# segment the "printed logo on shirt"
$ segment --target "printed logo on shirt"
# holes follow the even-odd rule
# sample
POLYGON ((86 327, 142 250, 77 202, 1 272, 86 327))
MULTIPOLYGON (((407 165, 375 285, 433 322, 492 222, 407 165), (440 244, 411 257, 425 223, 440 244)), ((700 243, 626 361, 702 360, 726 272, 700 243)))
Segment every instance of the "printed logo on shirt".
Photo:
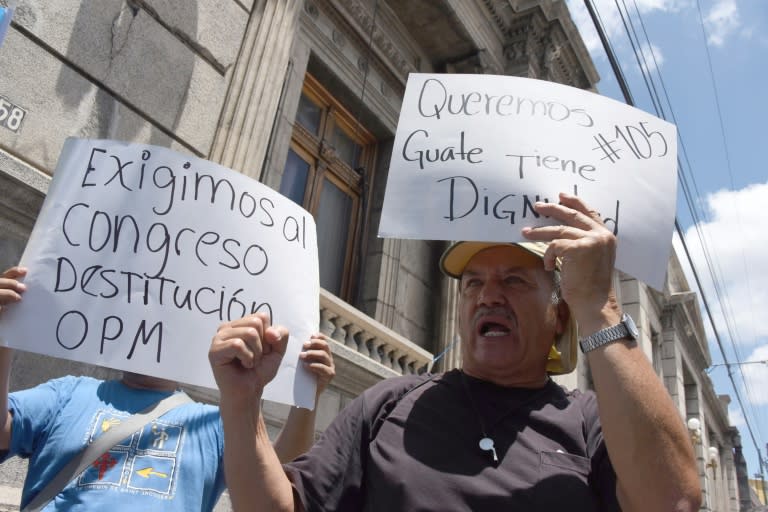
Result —
POLYGON ((169 495, 171 491, 171 475, 174 474, 176 459, 171 457, 160 457, 148 455, 137 455, 133 460, 133 467, 129 477, 128 488, 143 491, 149 491, 165 495, 169 495))
MULTIPOLYGON (((168 499, 173 497, 175 486, 177 461, 181 451, 181 441, 184 431, 183 425, 157 419, 118 443, 98 458, 79 476, 76 485, 82 488, 115 488, 123 491, 154 495, 159 498, 168 499)), ((129 415, 109 410, 99 410, 95 416, 90 429, 88 442, 91 443, 127 419, 129 415)))

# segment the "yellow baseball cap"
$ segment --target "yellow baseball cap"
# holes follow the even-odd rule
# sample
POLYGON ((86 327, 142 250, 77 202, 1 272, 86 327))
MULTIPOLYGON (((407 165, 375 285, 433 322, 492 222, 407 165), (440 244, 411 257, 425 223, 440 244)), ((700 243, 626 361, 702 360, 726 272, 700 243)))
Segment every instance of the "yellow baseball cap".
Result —
MULTIPOLYGON (((492 242, 476 242, 460 241, 452 244, 443 254, 440 260, 440 269, 446 275, 453 278, 460 279, 469 261, 480 251, 497 246, 507 246, 518 247, 538 257, 542 258, 549 244, 541 242, 526 242, 514 243, 492 242)), ((563 333, 556 339, 551 348, 547 364, 547 373, 555 375, 566 374, 572 372, 576 366, 578 354, 578 328, 575 318, 570 314, 568 323, 563 333)), ((560 260, 558 259, 555 265, 560 269, 560 260)))

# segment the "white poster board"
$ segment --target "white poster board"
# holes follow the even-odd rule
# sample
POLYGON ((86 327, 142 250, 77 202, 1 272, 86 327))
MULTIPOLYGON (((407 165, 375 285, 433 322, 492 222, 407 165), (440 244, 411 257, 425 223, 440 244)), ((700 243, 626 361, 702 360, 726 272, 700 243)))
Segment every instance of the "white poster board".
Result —
POLYGON ((535 201, 557 201, 559 192, 575 193, 600 212, 606 224, 618 237, 617 267, 658 290, 663 287, 674 224, 676 192, 676 126, 639 110, 590 92, 550 82, 516 77, 485 75, 410 74, 406 88, 393 149, 378 236, 437 240, 522 241, 521 227, 552 224, 533 211, 535 201))
POLYGON ((314 405, 314 378, 298 363, 301 346, 319 327, 319 289, 316 228, 311 214, 265 185, 220 165, 159 147, 102 140, 66 140, 51 185, 20 264, 29 268, 23 302, 9 306, 0 319, 0 343, 15 348, 213 388, 217 387, 206 354, 219 325, 259 310, 271 314, 273 323, 287 326, 291 336, 279 374, 264 392, 267 399, 307 407, 314 405))

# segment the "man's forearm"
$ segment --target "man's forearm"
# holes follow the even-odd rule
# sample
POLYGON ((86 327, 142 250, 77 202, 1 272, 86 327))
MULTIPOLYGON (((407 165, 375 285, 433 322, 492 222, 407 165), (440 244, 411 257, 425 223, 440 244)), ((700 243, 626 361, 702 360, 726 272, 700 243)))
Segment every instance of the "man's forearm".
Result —
POLYGON ((701 498, 698 476, 691 444, 681 419, 670 397, 640 348, 635 344, 616 342, 590 352, 588 358, 597 396, 603 434, 609 455, 617 475, 619 498, 624 512, 640 510, 698 511, 701 498))
POLYGON ((260 410, 260 400, 256 400, 249 405, 229 403, 223 397, 220 406, 225 435, 224 463, 226 480, 234 510, 277 511, 293 512, 294 506, 292 487, 271 444, 260 410))

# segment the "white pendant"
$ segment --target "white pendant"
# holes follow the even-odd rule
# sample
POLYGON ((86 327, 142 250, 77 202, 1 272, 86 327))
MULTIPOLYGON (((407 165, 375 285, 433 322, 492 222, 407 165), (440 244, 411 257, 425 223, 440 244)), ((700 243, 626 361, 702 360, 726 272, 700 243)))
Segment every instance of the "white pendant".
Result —
POLYGON ((492 454, 494 463, 498 463, 498 459, 497 454, 495 448, 494 441, 489 437, 483 437, 479 442, 479 446, 481 450, 486 451, 490 451, 492 454))

